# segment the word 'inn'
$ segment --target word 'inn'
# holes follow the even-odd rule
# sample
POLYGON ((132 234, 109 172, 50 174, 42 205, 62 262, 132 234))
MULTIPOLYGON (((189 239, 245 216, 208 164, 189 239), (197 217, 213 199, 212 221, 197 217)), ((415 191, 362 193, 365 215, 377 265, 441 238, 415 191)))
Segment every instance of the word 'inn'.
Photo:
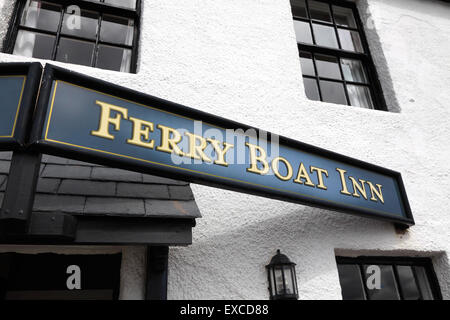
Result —
MULTIPOLYGON (((126 139, 126 143, 141 147, 186 157, 226 167, 230 164, 226 163, 226 154, 235 146, 226 142, 222 142, 215 139, 207 138, 188 132, 184 133, 188 140, 188 150, 183 150, 178 146, 184 137, 178 130, 161 124, 155 125, 161 134, 160 144, 155 147, 155 141, 150 138, 150 133, 155 131, 155 126, 153 122, 129 116, 128 109, 97 100, 96 104, 101 108, 99 126, 97 130, 91 131, 91 135, 112 140, 116 137, 109 132, 111 124, 116 131, 120 131, 122 119, 130 121, 133 126, 130 139, 126 139), (214 150, 216 158, 206 155, 205 150, 210 144, 214 150)), ((330 176, 328 170, 310 165, 308 171, 301 161, 294 177, 294 170, 292 164, 286 159, 280 156, 269 161, 265 150, 261 147, 247 142, 245 144, 249 151, 250 161, 246 172, 262 175, 266 175, 271 169, 276 177, 282 181, 288 181, 309 187, 327 190, 325 180, 330 176), (312 182, 311 175, 315 175, 317 183, 312 182), (281 173, 280 168, 281 164, 285 169, 285 174, 281 173)), ((336 168, 341 184, 340 194, 373 201, 384 204, 382 185, 361 179, 357 179, 351 176, 346 176, 347 170, 336 168), (353 191, 349 191, 350 185, 353 191)))

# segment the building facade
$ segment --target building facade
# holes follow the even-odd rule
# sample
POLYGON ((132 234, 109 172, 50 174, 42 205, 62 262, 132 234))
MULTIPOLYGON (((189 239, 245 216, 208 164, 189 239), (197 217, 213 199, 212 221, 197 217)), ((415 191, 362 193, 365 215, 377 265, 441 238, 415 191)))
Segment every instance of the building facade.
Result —
MULTIPOLYGON (((296 264, 296 278, 299 299, 377 298, 356 279, 367 276, 369 265, 381 265, 382 282, 388 281, 393 292, 383 292, 380 298, 450 298, 450 270, 448 254, 450 247, 450 219, 447 212, 450 202, 449 125, 450 117, 450 2, 435 0, 360 0, 356 1, 238 0, 203 1, 177 0, 104 1, 72 1, 81 11, 81 33, 75 34, 61 13, 68 13, 72 2, 1 0, 0 5, 0 38, 3 42, 0 62, 32 62, 48 63, 271 132, 400 172, 404 182, 416 224, 403 231, 391 223, 240 193, 50 156, 43 156, 40 178, 33 210, 39 212, 63 211, 76 216, 164 217, 174 202, 181 203, 192 226, 192 240, 170 242, 167 267, 167 299, 269 299, 267 265, 278 248, 296 264), (38 12, 38 18, 32 18, 26 10, 38 12), (407 276, 413 276, 413 290, 407 276)), ((149 288, 149 245, 164 246, 150 239, 99 245, 86 240, 86 245, 6 242, 0 245, 0 253, 78 255, 121 254, 118 268, 120 275, 114 297, 125 299, 144 299, 149 288)), ((1 153, 0 191, 5 192, 11 153, 1 153)))

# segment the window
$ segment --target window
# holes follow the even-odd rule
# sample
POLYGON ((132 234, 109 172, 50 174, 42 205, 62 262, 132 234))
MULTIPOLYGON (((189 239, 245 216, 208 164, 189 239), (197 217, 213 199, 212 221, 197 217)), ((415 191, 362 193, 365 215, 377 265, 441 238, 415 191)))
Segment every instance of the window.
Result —
POLYGON ((294 26, 299 52, 306 94, 309 99, 365 108, 386 110, 385 104, 381 89, 360 22, 355 5, 344 1, 306 0, 291 0, 291 5, 294 22, 294 26))
POLYGON ((46 253, 42 254, 1 253, 0 258, 0 300, 115 300, 119 298, 121 254, 95 255, 63 255, 46 253))
POLYGON ((5 51, 17 55, 58 61, 124 72, 136 72, 138 31, 139 23, 140 0, 98 0, 94 1, 72 0, 47 1, 27 0, 17 0, 15 15, 6 40, 5 51))
POLYGON ((432 266, 431 260, 427 258, 404 258, 382 257, 365 257, 353 258, 337 257, 337 262, 342 294, 344 300, 433 300, 442 298, 437 279, 432 266))

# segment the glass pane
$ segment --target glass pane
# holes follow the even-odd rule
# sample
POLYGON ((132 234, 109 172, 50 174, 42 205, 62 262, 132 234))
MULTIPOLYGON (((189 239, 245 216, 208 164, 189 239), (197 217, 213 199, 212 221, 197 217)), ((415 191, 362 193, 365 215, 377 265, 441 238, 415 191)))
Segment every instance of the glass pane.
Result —
POLYGON ((314 1, 309 1, 309 10, 311 18, 314 19, 328 22, 332 22, 332 20, 329 6, 327 3, 314 1))
POLYGON ((103 45, 99 45, 99 48, 97 62, 97 67, 110 70, 125 72, 130 72, 131 64, 131 54, 132 56, 131 50, 115 47, 103 45))
POLYGON ((315 76, 315 72, 312 58, 312 54, 308 52, 300 52, 300 59, 302 71, 303 76, 304 75, 308 75, 315 76))
POLYGON ((301 21, 295 20, 294 21, 294 26, 296 37, 297 42, 300 43, 307 43, 311 44, 313 43, 312 38, 311 31, 309 23, 301 21))
POLYGON ((317 82, 315 79, 305 78, 304 77, 304 82, 305 92, 308 99, 312 100, 319 101, 320 99, 317 82))
POLYGON ((333 27, 325 26, 313 23, 313 29, 315 40, 317 45, 329 47, 338 48, 338 44, 337 42, 335 30, 333 27))
POLYGON ((357 27, 353 13, 352 9, 343 7, 333 6, 333 12, 336 24, 339 25, 353 28, 357 28, 357 27))
POLYGON ((61 32, 64 34, 72 35, 86 38, 95 39, 97 34, 98 24, 98 13, 82 10, 81 15, 77 17, 73 11, 68 13, 64 13, 63 23, 61 32), (74 19, 78 17, 80 19, 74 19))
POLYGON ((350 105, 364 108, 373 109, 373 104, 369 88, 364 86, 360 86, 347 84, 347 88, 350 101, 350 105))
POLYGON ((131 46, 133 41, 134 25, 133 20, 116 16, 104 15, 101 25, 100 40, 106 42, 122 44, 131 46))
POLYGON ((61 6, 41 1, 36 1, 28 0, 25 6, 21 19, 21 25, 33 28, 50 31, 56 32, 58 28, 60 20, 61 12, 61 6))
POLYGON ((133 9, 137 8, 136 7, 136 0, 105 0, 105 3, 107 4, 133 9))
POLYGON ((343 300, 365 300, 364 288, 362 282, 360 270, 358 265, 349 265, 339 264, 338 267, 339 278, 342 292, 343 300))
POLYGON ((276 290, 277 294, 284 294, 284 285, 282 272, 282 268, 280 267, 275 267, 274 271, 275 271, 276 290))
POLYGON ((323 81, 320 81, 320 85, 322 96, 322 101, 339 104, 342 104, 347 105, 347 101, 346 98, 343 84, 338 82, 325 81, 321 80, 323 81))
POLYGON ((270 282, 271 294, 274 295, 276 294, 274 278, 274 274, 272 270, 273 269, 269 269, 270 282))
POLYGON ((368 82, 364 68, 361 61, 357 60, 349 59, 341 59, 341 64, 345 80, 350 81, 357 82, 366 83, 368 82))
POLYGON ((53 36, 32 32, 21 30, 19 30, 16 41, 14 49, 13 54, 18 55, 43 59, 52 59, 52 52, 54 45, 55 37, 53 36))
POLYGON ((315 56, 317 71, 319 76, 322 77, 337 79, 341 80, 342 79, 337 57, 336 57, 317 54, 315 56))
POLYGON ((420 298, 420 293, 416 283, 412 269, 410 266, 397 266, 397 270, 399 278, 400 284, 401 289, 402 287, 403 297, 406 300, 419 300, 420 298))
POLYGON ((364 52, 360 37, 358 32, 354 31, 346 30, 342 29, 338 29, 339 36, 341 44, 342 49, 350 51, 363 52, 364 52))
POLYGON ((306 9, 305 0, 291 0, 290 3, 291 3, 291 7, 292 13, 294 17, 298 17, 307 18, 307 13, 306 9))
POLYGON ((414 269, 416 273, 418 283, 422 296, 423 300, 434 300, 433 294, 430 286, 425 268, 421 266, 415 266, 414 269))
MULTIPOLYGON (((367 287, 368 292, 370 300, 399 300, 399 296, 395 280, 393 271, 393 267, 389 265, 379 265, 380 271, 379 277, 380 283, 380 287, 378 288, 367 287)), ((376 277, 378 275, 375 273, 367 273, 367 264, 364 268, 364 273, 366 277, 367 284, 373 284, 372 280, 371 282, 372 277, 376 277)))
POLYGON ((286 286, 286 294, 295 294, 293 284, 291 270, 290 266, 284 266, 283 269, 284 269, 284 273, 286 286))
POLYGON ((61 38, 59 44, 57 52, 56 60, 63 62, 76 64, 88 66, 91 66, 91 64, 95 43, 69 39, 65 38, 61 38))

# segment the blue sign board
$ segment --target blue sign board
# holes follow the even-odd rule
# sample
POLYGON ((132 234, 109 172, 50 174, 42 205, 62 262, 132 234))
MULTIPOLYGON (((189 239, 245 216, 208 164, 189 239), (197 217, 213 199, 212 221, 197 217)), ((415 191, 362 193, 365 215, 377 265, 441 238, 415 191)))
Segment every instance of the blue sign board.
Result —
POLYGON ((0 111, 1 115, 0 120, 0 140, 13 138, 16 127, 24 90, 26 79, 26 75, 21 75, 19 76, 0 76, 0 111))
POLYGON ((55 67, 49 67, 44 76, 48 78, 44 92, 39 103, 39 121, 34 130, 34 141, 36 146, 47 152, 74 158, 213 186, 283 200, 332 209, 348 213, 389 220, 404 225, 414 224, 401 177, 399 173, 282 137, 270 134, 254 128, 97 80, 68 72, 55 67))
POLYGON ((24 146, 24 137, 26 136, 27 122, 31 116, 33 109, 41 74, 41 67, 36 64, 20 63, 8 63, 0 65, 0 150, 11 150, 19 146, 24 146))

